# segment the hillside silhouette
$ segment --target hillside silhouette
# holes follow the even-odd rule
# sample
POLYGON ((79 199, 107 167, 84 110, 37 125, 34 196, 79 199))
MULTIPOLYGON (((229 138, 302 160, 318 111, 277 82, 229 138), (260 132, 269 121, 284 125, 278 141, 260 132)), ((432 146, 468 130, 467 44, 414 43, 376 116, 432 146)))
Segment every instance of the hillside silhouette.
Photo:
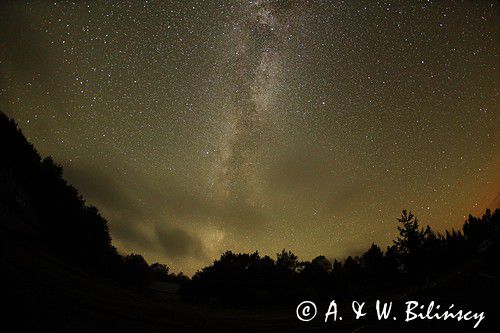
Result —
MULTIPOLYGON (((54 162, 51 157, 42 158, 33 146, 26 139, 14 120, 8 118, 4 113, 0 111, 0 176, 2 180, 2 221, 5 227, 23 231, 27 234, 35 235, 57 255, 88 272, 100 276, 114 279, 128 285, 138 286, 149 282, 153 279, 160 280, 178 280, 177 276, 170 274, 167 266, 159 263, 149 265, 140 254, 120 255, 112 244, 107 222, 100 214, 96 207, 87 205, 77 189, 64 180, 62 167, 54 162), (14 223, 9 218, 9 214, 22 218, 14 223)), ((179 279, 183 280, 182 274, 179 279)))
MULTIPOLYGON (((498 309, 500 242, 500 210, 487 210, 482 217, 469 216, 461 230, 436 233, 428 226, 424 227, 410 211, 404 210, 395 223, 400 235, 384 250, 374 243, 360 256, 331 260, 321 255, 310 261, 302 261, 293 253, 284 249, 273 258, 256 253, 235 253, 228 251, 210 265, 201 269, 190 279, 181 274, 172 274, 167 265, 159 263, 150 264, 139 254, 121 255, 113 245, 107 222, 96 207, 87 205, 76 189, 64 180, 62 167, 48 157, 44 159, 26 139, 14 121, 0 111, 0 224, 2 275, 7 279, 2 288, 10 305, 11 317, 19 320, 17 325, 33 323, 33 327, 57 327, 75 330, 131 328, 144 331, 161 331, 167 327, 188 328, 182 331, 238 331, 248 324, 247 331, 308 330, 312 327, 298 326, 293 315, 296 304, 306 298, 328 303, 331 299, 347 302, 355 298, 372 298, 378 295, 397 300, 406 297, 450 301, 485 310, 498 309), (256 314, 263 321, 258 325, 253 320, 234 309, 255 309, 274 307, 280 309, 256 314), (180 286, 179 294, 162 294, 152 287, 161 283, 173 283, 180 286), (281 317, 286 318, 282 327, 274 327, 272 322, 281 317)), ((345 322, 341 328, 348 331, 357 327, 355 322, 345 322)), ((371 321, 375 328, 382 324, 371 321)), ((314 329, 328 328, 323 325, 314 329)))

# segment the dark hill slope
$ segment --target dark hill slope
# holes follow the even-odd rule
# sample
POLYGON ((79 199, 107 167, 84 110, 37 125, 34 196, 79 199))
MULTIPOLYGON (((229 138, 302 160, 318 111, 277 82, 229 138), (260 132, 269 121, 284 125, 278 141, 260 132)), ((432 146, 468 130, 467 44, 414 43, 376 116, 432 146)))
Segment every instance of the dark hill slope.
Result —
POLYGON ((36 231, 43 242, 60 256, 86 269, 105 274, 111 274, 111 270, 120 260, 115 248, 111 244, 111 240, 106 221, 99 213, 95 207, 87 206, 77 190, 62 178, 62 168, 54 163, 50 157, 42 159, 33 146, 26 139, 18 128, 15 122, 0 112, 0 223, 3 227, 23 229, 27 232, 32 232, 36 231), (14 224, 8 217, 14 215, 20 218, 14 224))

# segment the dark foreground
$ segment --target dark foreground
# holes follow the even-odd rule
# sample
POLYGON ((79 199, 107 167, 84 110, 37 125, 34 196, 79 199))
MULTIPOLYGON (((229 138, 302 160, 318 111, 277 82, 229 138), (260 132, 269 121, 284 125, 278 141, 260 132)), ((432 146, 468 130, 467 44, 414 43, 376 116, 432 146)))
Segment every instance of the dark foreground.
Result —
POLYGON ((420 332, 424 330, 437 331, 473 331, 474 322, 438 321, 415 321, 410 324, 404 322, 404 301, 417 300, 423 304, 433 300, 447 306, 453 302, 457 308, 486 312, 486 318, 475 331, 495 331, 498 306, 498 278, 476 272, 474 262, 461 271, 419 290, 393 292, 389 295, 375 295, 358 301, 367 301, 366 309, 368 313, 374 313, 375 300, 379 298, 384 301, 395 301, 394 308, 401 310, 397 312, 398 320, 377 321, 374 317, 369 315, 359 320, 354 320, 349 301, 339 302, 339 310, 345 313, 342 321, 324 323, 324 315, 329 304, 318 304, 318 316, 310 322, 300 322, 295 315, 296 303, 289 306, 240 309, 224 308, 218 305, 192 304, 181 300, 178 295, 146 290, 125 288, 113 282, 93 277, 59 259, 35 240, 27 241, 28 237, 2 228, 1 235, 1 268, 4 279, 1 292, 3 305, 8 309, 3 311, 2 325, 12 322, 14 327, 40 330, 46 328, 59 331, 76 332, 122 331, 141 332, 305 332, 313 331, 344 332, 396 332, 407 331, 420 332))

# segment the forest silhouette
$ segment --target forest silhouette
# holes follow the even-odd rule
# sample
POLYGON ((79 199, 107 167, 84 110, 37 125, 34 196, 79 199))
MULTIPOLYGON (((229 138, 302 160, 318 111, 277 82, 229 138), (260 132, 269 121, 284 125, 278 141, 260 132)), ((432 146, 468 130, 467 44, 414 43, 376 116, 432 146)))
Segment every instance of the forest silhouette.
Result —
POLYGON ((309 261, 300 261, 296 255, 284 249, 274 258, 257 253, 234 253, 228 250, 210 265, 201 269, 191 279, 182 274, 171 274, 167 265, 159 263, 148 264, 140 254, 121 255, 113 245, 107 222, 96 207, 87 205, 78 191, 63 179, 63 168, 48 157, 43 159, 33 146, 28 142, 15 122, 0 111, 0 169, 4 183, 2 193, 2 222, 9 228, 21 231, 29 241, 41 241, 60 257, 92 275, 112 280, 122 285, 137 288, 147 288, 154 281, 175 282, 180 284, 180 294, 187 301, 234 306, 239 305, 272 304, 288 303, 311 298, 327 301, 332 298, 343 299, 403 288, 421 288, 430 287, 445 276, 473 267, 487 279, 497 279, 499 273, 500 235, 500 210, 487 210, 482 217, 469 216, 461 230, 436 233, 428 226, 423 227, 411 211, 403 210, 396 223, 400 235, 384 250, 374 243, 361 255, 332 261, 321 255, 309 261), (6 221, 15 214, 21 221, 18 226, 13 226, 6 221))
MULTIPOLYGON (((159 263, 149 265, 141 255, 135 254, 121 256, 112 244, 107 222, 101 215, 96 207, 87 205, 77 189, 64 180, 62 167, 54 162, 51 157, 42 158, 33 146, 24 136, 14 120, 8 118, 4 113, 0 111, 0 171, 3 175, 4 189, 3 198, 6 209, 12 209, 14 214, 19 214, 28 207, 33 210, 35 218, 27 219, 27 225, 40 233, 44 242, 58 255, 92 274, 113 279, 126 285, 144 286, 153 279, 174 281, 187 278, 182 275, 169 274, 168 267, 159 263)), ((2 219, 8 220, 7 214, 2 214, 2 219)))

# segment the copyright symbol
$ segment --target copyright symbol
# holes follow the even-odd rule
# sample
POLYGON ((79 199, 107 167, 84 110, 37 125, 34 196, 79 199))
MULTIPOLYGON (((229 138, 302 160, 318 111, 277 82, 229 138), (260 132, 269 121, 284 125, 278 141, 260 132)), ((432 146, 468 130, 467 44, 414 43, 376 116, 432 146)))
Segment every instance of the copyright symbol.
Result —
POLYGON ((313 320, 317 313, 317 311, 316 304, 310 301, 304 301, 298 305, 296 309, 296 314, 298 319, 302 321, 308 321, 313 320))

